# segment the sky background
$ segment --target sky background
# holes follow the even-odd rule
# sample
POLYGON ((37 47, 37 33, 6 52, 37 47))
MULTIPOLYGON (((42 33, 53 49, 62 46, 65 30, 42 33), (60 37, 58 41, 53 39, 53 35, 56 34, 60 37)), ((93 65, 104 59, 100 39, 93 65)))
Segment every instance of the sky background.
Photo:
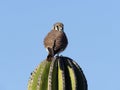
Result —
POLYGON ((69 41, 69 44, 65 51, 61 54, 69 57, 73 59, 80 65, 83 70, 88 82, 88 90, 120 90, 120 1, 114 0, 56 0, 0 0, 0 90, 27 90, 27 85, 30 74, 40 62, 46 58, 47 53, 43 45, 43 40, 46 35, 51 29, 53 24, 59 21, 64 23, 65 28, 64 29, 69 41))

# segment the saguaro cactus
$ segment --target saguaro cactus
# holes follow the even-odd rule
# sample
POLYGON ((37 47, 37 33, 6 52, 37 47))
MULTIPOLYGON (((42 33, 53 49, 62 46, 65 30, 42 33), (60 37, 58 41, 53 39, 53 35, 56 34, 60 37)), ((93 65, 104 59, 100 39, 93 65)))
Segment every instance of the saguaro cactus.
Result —
POLYGON ((67 57, 59 56, 61 57, 55 57, 50 61, 45 60, 39 64, 35 70, 31 73, 31 75, 30 79, 28 83, 28 90, 87 90, 87 82, 85 77, 82 71, 82 70, 78 64, 73 60, 67 57))

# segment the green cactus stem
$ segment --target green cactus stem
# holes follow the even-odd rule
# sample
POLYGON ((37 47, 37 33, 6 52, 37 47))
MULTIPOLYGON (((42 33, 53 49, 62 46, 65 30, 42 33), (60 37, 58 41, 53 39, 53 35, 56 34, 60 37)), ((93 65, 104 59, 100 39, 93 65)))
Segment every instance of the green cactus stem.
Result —
POLYGON ((31 75, 30 79, 28 83, 28 90, 87 90, 87 82, 85 77, 82 71, 82 70, 77 63, 73 60, 67 57, 59 56, 61 57, 56 57, 54 58, 50 61, 45 60, 39 64, 37 68, 31 73, 31 75))

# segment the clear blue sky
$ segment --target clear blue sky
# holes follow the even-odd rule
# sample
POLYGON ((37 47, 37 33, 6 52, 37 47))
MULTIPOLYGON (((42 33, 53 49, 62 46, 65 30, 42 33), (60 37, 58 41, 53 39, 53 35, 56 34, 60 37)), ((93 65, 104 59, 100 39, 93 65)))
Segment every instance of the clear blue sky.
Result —
POLYGON ((67 35, 69 40, 69 44, 66 50, 61 54, 69 57, 73 59, 80 65, 84 72, 86 76, 89 86, 89 90, 120 90, 120 1, 114 0, 68 0, 41 0, 43 1, 37 0, 0 0, 0 90, 26 90, 28 81, 30 74, 40 62, 46 58, 47 53, 44 48, 43 44, 43 40, 47 33, 50 31, 53 24, 58 21, 63 22, 65 27, 65 31, 67 35))

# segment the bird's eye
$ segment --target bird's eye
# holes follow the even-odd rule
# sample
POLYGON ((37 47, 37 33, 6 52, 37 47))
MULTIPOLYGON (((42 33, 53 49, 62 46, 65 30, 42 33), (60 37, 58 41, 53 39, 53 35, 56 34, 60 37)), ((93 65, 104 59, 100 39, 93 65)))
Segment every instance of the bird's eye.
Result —
POLYGON ((57 30, 59 30, 59 26, 55 26, 57 27, 57 30))
POLYGON ((59 26, 55 26, 55 30, 58 30, 59 32, 59 26))

